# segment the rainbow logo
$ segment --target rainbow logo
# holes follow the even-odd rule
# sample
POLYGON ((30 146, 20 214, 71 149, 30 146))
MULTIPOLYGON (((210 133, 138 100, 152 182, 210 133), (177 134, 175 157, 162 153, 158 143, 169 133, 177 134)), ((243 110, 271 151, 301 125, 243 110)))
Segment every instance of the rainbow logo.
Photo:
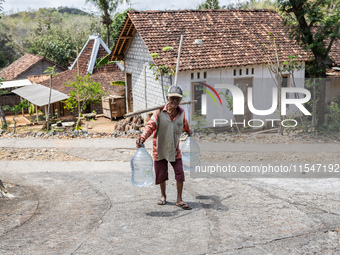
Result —
MULTIPOLYGON (((205 83, 201 82, 198 83, 201 84, 205 86, 211 90, 217 97, 222 107, 222 102, 220 97, 215 89, 211 86, 205 83)), ((199 88, 202 90, 206 92, 213 100, 215 104, 216 105, 217 105, 216 101, 212 93, 209 91, 203 88, 199 88)))

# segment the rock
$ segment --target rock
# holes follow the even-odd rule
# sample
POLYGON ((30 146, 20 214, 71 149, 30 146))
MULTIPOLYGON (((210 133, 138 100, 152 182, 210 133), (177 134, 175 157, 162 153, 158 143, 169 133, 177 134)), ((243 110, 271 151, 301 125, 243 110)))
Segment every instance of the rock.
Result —
POLYGON ((36 135, 39 137, 42 137, 46 134, 43 132, 38 132, 36 135))
POLYGON ((211 133, 207 136, 211 139, 215 139, 216 138, 216 134, 212 133, 211 133))
POLYGON ((92 126, 88 126, 87 129, 92 129, 92 126))

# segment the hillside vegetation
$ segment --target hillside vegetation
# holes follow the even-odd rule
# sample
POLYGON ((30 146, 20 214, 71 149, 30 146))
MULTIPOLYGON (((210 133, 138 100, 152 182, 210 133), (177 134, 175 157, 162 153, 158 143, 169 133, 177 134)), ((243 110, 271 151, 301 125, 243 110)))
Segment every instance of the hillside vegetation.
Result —
POLYGON ((76 58, 77 48, 79 52, 87 40, 89 35, 97 33, 101 35, 104 40, 105 36, 105 31, 100 21, 100 17, 94 16, 75 8, 63 7, 57 8, 44 8, 27 12, 21 12, 10 15, 4 15, 0 20, 0 68, 5 67, 27 52, 44 56, 65 67, 76 58))

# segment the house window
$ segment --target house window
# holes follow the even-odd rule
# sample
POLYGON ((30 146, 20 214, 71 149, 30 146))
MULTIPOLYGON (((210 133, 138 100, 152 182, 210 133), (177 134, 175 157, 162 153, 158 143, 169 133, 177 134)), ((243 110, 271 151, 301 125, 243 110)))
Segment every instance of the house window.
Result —
POLYGON ((254 69, 253 67, 251 73, 252 71, 252 76, 254 73, 254 69))
POLYGON ((194 73, 191 73, 191 80, 195 79, 194 78, 194 73))
POLYGON ((200 79, 200 72, 198 72, 197 75, 197 79, 200 79))
POLYGON ((289 75, 282 75, 282 82, 281 86, 287 88, 289 85, 289 75))
POLYGON ((234 74, 232 75, 236 76, 236 69, 234 69, 234 74))
POLYGON ((246 69, 246 75, 250 74, 249 73, 249 69, 247 67, 246 69))
MULTIPOLYGON (((286 88, 289 87, 289 76, 288 74, 286 75, 282 75, 282 81, 281 86, 282 88, 286 88)), ((286 93, 288 94, 287 97, 288 98, 292 98, 294 97, 294 93, 286 93)))
POLYGON ((242 69, 239 69, 239 75, 242 75, 242 69))
POLYGON ((205 86, 200 83, 192 83, 192 100, 197 100, 197 103, 193 104, 192 105, 192 115, 193 117, 199 115, 197 116, 202 116, 202 95, 206 92, 201 89, 205 89, 205 86))
POLYGON ((208 78, 207 77, 207 72, 204 72, 204 79, 208 78))

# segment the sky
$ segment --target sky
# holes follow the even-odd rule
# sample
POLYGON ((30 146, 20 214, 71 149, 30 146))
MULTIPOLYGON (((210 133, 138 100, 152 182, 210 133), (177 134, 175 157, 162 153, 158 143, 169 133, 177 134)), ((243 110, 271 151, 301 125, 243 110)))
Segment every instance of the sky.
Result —
MULTIPOLYGON (((24 0, 6 0, 3 4, 3 13, 8 14, 15 13, 19 11, 27 11, 33 9, 37 9, 45 7, 56 7, 63 6, 74 7, 90 13, 97 13, 96 9, 93 5, 89 3, 85 4, 85 0, 24 0)), ((163 10, 192 9, 196 9, 197 6, 205 0, 174 0, 170 1, 150 0, 131 0, 131 4, 125 4, 119 7, 118 11, 122 11, 130 7, 137 10, 163 10)), ((237 0, 220 0, 220 6, 227 5, 236 1, 237 0)))

